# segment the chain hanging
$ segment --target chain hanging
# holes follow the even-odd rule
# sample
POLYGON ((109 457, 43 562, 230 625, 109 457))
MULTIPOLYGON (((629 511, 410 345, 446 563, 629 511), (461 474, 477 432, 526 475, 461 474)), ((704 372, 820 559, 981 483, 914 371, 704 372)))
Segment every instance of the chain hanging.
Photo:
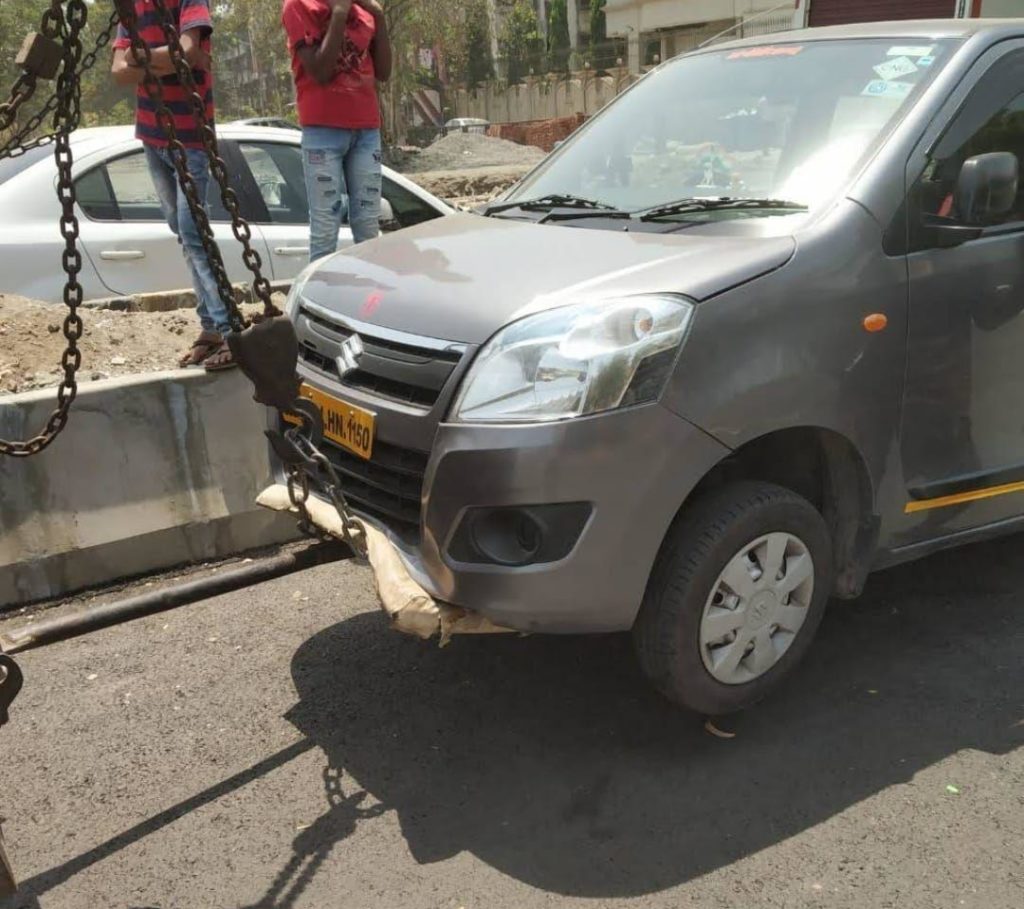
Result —
POLYGON ((60 230, 65 242, 62 265, 67 277, 62 297, 68 312, 63 324, 63 333, 67 343, 61 362, 64 373, 57 395, 57 406, 48 419, 43 431, 33 438, 23 442, 0 440, 0 455, 27 457, 38 454, 51 444, 67 424, 69 410, 78 392, 76 375, 81 363, 81 352, 77 346, 83 332, 83 324, 77 310, 83 300, 83 289, 77 278, 82 266, 82 256, 77 247, 79 225, 75 210, 76 202, 70 134, 80 118, 80 90, 79 67, 83 60, 81 34, 88 19, 88 7, 84 0, 67 0, 65 11, 59 0, 54 0, 43 19, 43 33, 50 37, 61 36, 63 51, 55 95, 54 127, 56 134, 55 157, 58 174, 57 193, 61 206, 60 230))
MULTIPOLYGON (((38 83, 38 77, 35 72, 26 69, 19 76, 13 86, 8 100, 0 105, 0 132, 4 132, 12 126, 21 107, 33 97, 38 83)), ((61 36, 64 20, 62 0, 51 0, 50 6, 43 15, 40 26, 40 34, 52 40, 61 36)))
MULTIPOLYGON (((55 91, 43 106, 37 111, 12 135, 0 147, 0 159, 19 157, 28 151, 45 145, 54 141, 56 135, 52 132, 30 139, 43 123, 55 114, 59 97, 55 91)), ((78 80, 95 65, 101 52, 109 43, 118 24, 119 17, 115 10, 110 17, 107 24, 97 37, 91 51, 84 56, 76 72, 78 80)), ((4 131, 3 127, 4 105, 0 105, 0 132, 4 131)), ((77 128, 80 120, 76 118, 72 128, 77 128)))
MULTIPOLYGON (((44 450, 66 425, 71 405, 77 394, 76 373, 82 362, 77 344, 84 329, 78 310, 84 293, 77 277, 83 262, 76 244, 79 236, 70 135, 81 119, 80 74, 91 66, 119 20, 129 33, 131 53, 144 72, 143 86, 156 108, 158 121, 168 139, 169 153, 230 319, 233 353, 274 353, 287 359, 297 359, 297 345, 291 325, 284 326, 289 337, 282 338, 282 314, 273 304, 269 280, 262 274, 262 260, 251 244, 251 230, 240 211, 238 199, 218 150, 215 132, 180 41, 180 35, 164 0, 153 0, 176 76, 187 93, 212 173, 230 217, 234 236, 243 247, 243 261, 253 276, 253 291, 263 304, 262 324, 250 327, 240 310, 195 179, 189 171, 187 150, 178 136, 173 117, 164 98, 162 84, 154 70, 151 47, 141 38, 133 0, 114 0, 115 10, 95 49, 83 59, 81 36, 89 15, 85 0, 53 0, 41 23, 43 36, 62 39, 62 58, 56 93, 40 113, 0 150, 0 158, 22 151, 21 140, 41 124, 48 110, 53 110, 59 197, 62 207, 60 226, 66 244, 61 263, 67 275, 64 298, 68 311, 63 330, 68 343, 61 362, 65 374, 58 392, 58 405, 41 434, 27 442, 0 442, 0 455, 26 457, 44 450)), ((291 362, 291 376, 266 376, 275 356, 259 364, 239 355, 239 363, 257 388, 256 399, 302 418, 301 425, 284 433, 269 433, 287 468, 289 497, 300 515, 300 528, 307 534, 321 536, 307 509, 312 476, 341 517, 343 536, 358 556, 366 557, 365 531, 347 504, 336 469, 312 440, 320 438, 320 417, 297 401, 298 380, 291 362)), ((11 102, 0 106, 0 117, 13 121, 20 106, 34 94, 35 75, 15 85, 11 102)))
MULTIPOLYGON (((144 69, 146 89, 156 108, 158 120, 168 139, 171 159, 216 278, 220 294, 231 316, 232 330, 237 334, 268 329, 266 337, 270 341, 271 322, 279 321, 282 313, 272 304, 270 283, 263 274, 260 256, 251 245, 251 230, 241 215, 237 195, 231 186, 225 163, 218 153, 215 131, 206 114, 205 100, 198 90, 192 68, 186 59, 177 28, 167 8, 166 0, 153 0, 176 76, 187 92, 213 177, 219 188, 222 201, 231 218, 233 235, 243 245, 243 260, 254 277, 253 290, 263 304, 265 324, 249 328, 239 309, 203 204, 188 166, 186 150, 177 135, 173 118, 164 100, 161 83, 153 71, 151 50, 140 36, 133 1, 117 0, 135 58, 144 69)), ((297 381, 292 392, 282 392, 289 384, 288 377, 284 377, 269 403, 283 411, 299 414, 303 421, 302 426, 277 437, 286 443, 283 460, 287 470, 289 495, 300 516, 300 529, 308 535, 321 536, 308 511, 311 475, 319 476, 322 488, 341 517, 344 538, 359 556, 366 557, 365 531, 348 506, 336 471, 310 438, 317 432, 317 417, 294 405, 297 381)), ((241 366, 257 385, 257 401, 268 389, 268 384, 259 382, 258 370, 250 369, 242 361, 241 366)), ((291 344, 295 343, 294 330, 289 327, 291 344)))

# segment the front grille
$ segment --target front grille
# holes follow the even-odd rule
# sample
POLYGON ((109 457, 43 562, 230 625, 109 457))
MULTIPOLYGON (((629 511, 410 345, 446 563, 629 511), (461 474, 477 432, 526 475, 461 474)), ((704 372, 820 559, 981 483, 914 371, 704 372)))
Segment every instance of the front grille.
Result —
POLYGON ((381 522, 409 541, 418 541, 422 490, 429 453, 399 447, 378 440, 374 442, 372 460, 364 460, 324 438, 321 448, 339 474, 344 495, 354 508, 381 522))
POLYGON ((304 303, 300 308, 297 323, 300 342, 300 357, 309 367, 343 385, 389 400, 428 410, 436 403, 446 383, 464 355, 465 347, 458 344, 413 338, 396 340, 380 329, 375 332, 373 327, 360 327, 358 333, 363 352, 357 357, 357 367, 342 374, 337 367, 337 360, 343 349, 342 345, 357 332, 321 309, 304 303))

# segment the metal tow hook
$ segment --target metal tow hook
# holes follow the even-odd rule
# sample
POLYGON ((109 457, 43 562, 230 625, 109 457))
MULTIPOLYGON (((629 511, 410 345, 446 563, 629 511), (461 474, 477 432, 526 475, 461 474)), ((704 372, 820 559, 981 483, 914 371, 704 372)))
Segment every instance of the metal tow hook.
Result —
MULTIPOLYGON (((23 676, 19 666, 11 657, 0 652, 0 728, 9 721, 9 709, 22 688, 23 676)), ((5 849, 2 827, 0 827, 0 898, 13 895, 17 888, 16 880, 5 849)))

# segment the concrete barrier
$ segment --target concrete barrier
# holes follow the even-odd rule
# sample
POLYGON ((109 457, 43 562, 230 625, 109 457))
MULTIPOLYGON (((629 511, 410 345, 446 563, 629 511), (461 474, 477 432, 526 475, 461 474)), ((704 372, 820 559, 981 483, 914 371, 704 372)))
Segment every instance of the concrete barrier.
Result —
MULTIPOLYGON (((83 384, 65 433, 43 454, 29 459, 0 458, 0 609, 182 564, 221 557, 296 537, 295 520, 257 508, 254 498, 270 477, 263 410, 252 401, 252 388, 240 372, 212 375, 192 369, 83 384)), ((52 389, 0 398, 0 437, 22 439, 38 431, 54 406, 52 389)))

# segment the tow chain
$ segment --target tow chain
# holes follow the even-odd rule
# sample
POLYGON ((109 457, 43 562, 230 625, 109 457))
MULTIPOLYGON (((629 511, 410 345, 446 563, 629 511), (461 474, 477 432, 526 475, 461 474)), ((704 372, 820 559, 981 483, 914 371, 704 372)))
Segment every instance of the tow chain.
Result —
MULTIPOLYGON (((73 179, 73 157, 70 145, 70 135, 80 119, 80 74, 77 69, 82 60, 81 33, 87 21, 88 8, 83 0, 67 0, 66 13, 60 0, 52 0, 51 6, 44 15, 39 39, 53 41, 57 35, 61 35, 61 62, 54 99, 55 158, 58 173, 57 192, 62 210, 59 224, 65 247, 62 257, 62 267, 66 275, 63 299, 68 311, 62 326, 67 345, 60 360, 64 373, 57 395, 57 406, 48 419, 44 430, 35 437, 24 442, 0 441, 0 455, 26 457, 38 454, 51 444, 66 425, 71 406, 77 395, 76 373, 81 364, 81 353, 77 346, 83 331, 83 323, 77 311, 84 295, 78 277, 83 262, 77 246, 79 224, 75 211, 76 197, 73 179)), ((28 69, 18 81, 24 88, 12 92, 12 99, 0 113, 0 124, 13 119, 21 105, 34 94, 37 74, 28 69)))
MULTIPOLYGON (((239 307, 198 188, 188 168, 188 156, 163 95, 162 79, 154 72, 151 48, 141 37, 133 0, 113 0, 115 10, 95 49, 83 60, 80 36, 89 16, 85 0, 53 0, 42 20, 40 42, 61 40, 61 65, 55 95, 44 110, 53 109, 59 198, 62 204, 61 231, 67 245, 61 262, 67 278, 63 299, 69 311, 63 327, 68 344, 61 361, 65 376, 58 391, 58 405, 41 434, 25 442, 0 441, 0 455, 27 457, 42 452, 64 428, 77 391, 75 376, 82 360, 77 345, 84 328, 77 310, 84 294, 77 278, 83 261, 77 248, 78 228, 70 135, 80 121, 80 76, 93 63, 119 20, 129 34, 131 53, 146 75, 143 84, 156 110, 158 121, 167 138, 170 157, 216 280, 218 292, 228 312, 232 331, 226 340, 240 368, 255 386, 255 401, 300 418, 300 425, 285 432, 267 432, 271 442, 286 468, 290 500, 299 514, 301 531, 322 537, 307 508, 312 479, 340 514, 344 538, 359 558, 366 558, 365 534, 345 499, 337 472, 317 446, 323 437, 320 411, 299 396, 298 344, 293 325, 274 305, 269 280, 263 275, 261 258, 251 244, 252 231, 240 212, 238 199, 218 149, 214 126, 206 116, 205 102, 181 45, 179 32, 164 0, 152 0, 176 75, 187 94, 211 172, 231 221, 233 235, 243 247, 243 261, 253 277, 252 290, 263 305, 263 315, 248 323, 239 307)), ((7 103, 0 105, 0 130, 13 123, 20 107, 34 95, 38 74, 31 66, 26 66, 7 103)), ((24 150, 21 144, 46 116, 31 119, 0 151, 0 158, 24 150)))
MULTIPOLYGON (((33 149, 49 144, 55 140, 55 132, 50 132, 30 139, 47 119, 51 118, 57 109, 58 95, 54 92, 44 105, 37 111, 11 136, 0 147, 0 160, 20 156, 33 149)), ((103 30, 99 33, 90 52, 84 56, 76 72, 79 79, 95 65, 100 53, 109 43, 118 24, 119 16, 114 12, 103 30)), ((17 88, 12 93, 12 100, 4 104, 0 104, 0 132, 4 132, 15 120, 22 101, 14 101, 17 88), (8 127, 3 126, 6 121, 8 127)), ((75 128, 79 124, 76 119, 75 128)))

